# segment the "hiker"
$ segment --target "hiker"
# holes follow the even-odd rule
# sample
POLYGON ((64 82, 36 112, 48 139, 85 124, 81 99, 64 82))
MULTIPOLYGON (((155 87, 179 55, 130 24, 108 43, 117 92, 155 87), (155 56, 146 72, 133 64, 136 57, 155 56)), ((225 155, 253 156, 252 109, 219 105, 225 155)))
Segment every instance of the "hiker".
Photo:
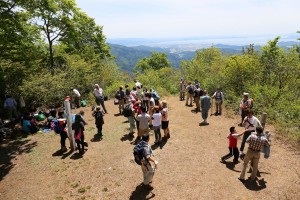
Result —
POLYGON ((136 139, 136 141, 140 140, 142 135, 145 133, 149 133, 149 123, 151 120, 151 119, 150 115, 146 113, 146 108, 147 107, 143 106, 141 108, 142 113, 137 116, 136 120, 139 122, 139 126, 138 135, 136 139))
POLYGON ((254 114, 252 110, 250 110, 250 111, 246 117, 244 119, 242 125, 245 128, 246 132, 244 134, 241 144, 240 151, 240 155, 242 159, 244 155, 245 155, 243 151, 244 149, 246 140, 252 132, 255 132, 256 128, 257 127, 262 126, 260 122, 253 114, 254 114))
POLYGON ((208 114, 209 108, 210 110, 211 102, 210 98, 207 94, 207 92, 205 89, 203 92, 203 96, 201 98, 201 102, 202 114, 203 122, 200 123, 200 125, 208 125, 209 123, 207 122, 208 114))
POLYGON ((159 101, 160 97, 156 91, 152 88, 150 88, 150 90, 151 98, 152 96, 155 102, 156 107, 158 104, 159 106, 159 101))
POLYGON ((154 142, 155 144, 160 142, 161 140, 161 134, 160 130, 161 126, 162 114, 160 113, 159 106, 155 106, 154 109, 154 113, 152 117, 153 123, 153 128, 155 135, 155 142, 154 142))
POLYGON ((164 132, 164 138, 165 138, 169 139, 170 137, 169 123, 168 112, 168 107, 167 102, 168 101, 164 100, 162 102, 162 112, 161 110, 162 116, 162 128, 164 132))
POLYGON ((245 179, 245 175, 247 166, 249 161, 251 161, 252 165, 252 167, 251 180, 254 181, 256 177, 258 169, 258 165, 260 157, 260 153, 263 146, 270 146, 270 144, 268 140, 263 136, 263 129, 261 126, 257 126, 256 129, 256 134, 252 134, 247 138, 246 142, 249 143, 248 151, 247 152, 245 156, 243 165, 239 180, 240 179, 243 182, 245 179))
POLYGON ((71 89, 73 92, 74 98, 74 102, 76 106, 76 108, 80 108, 80 99, 81 95, 77 89, 73 88, 71 89))
POLYGON ((143 153, 143 159, 141 162, 141 166, 143 174, 143 183, 145 187, 153 188, 152 187, 150 184, 152 183, 152 182, 155 170, 156 165, 157 167, 158 162, 152 158, 152 150, 150 145, 149 144, 150 136, 149 138, 149 133, 144 133, 142 136, 142 140, 139 145, 143 147, 144 148, 143 153), (155 166, 154 166, 149 162, 153 162, 155 166))
POLYGON ((188 82, 188 86, 186 87, 187 93, 186 104, 184 105, 188 106, 188 102, 190 99, 190 103, 189 106, 192 106, 192 103, 194 91, 194 86, 190 83, 192 82, 188 82))
POLYGON ((239 151, 237 147, 237 143, 238 137, 239 137, 245 133, 243 132, 239 134, 238 134, 235 128, 236 127, 230 127, 230 132, 227 137, 229 141, 229 153, 221 158, 221 162, 224 163, 226 162, 226 160, 233 156, 234 156, 234 160, 233 161, 234 163, 238 163, 239 153, 239 151))
POLYGON ((148 92, 147 88, 144 88, 142 94, 142 105, 146 107, 147 113, 149 110, 149 98, 147 94, 148 92))
POLYGON ((133 87, 130 93, 131 97, 135 98, 136 102, 137 101, 139 100, 137 92, 137 90, 136 86, 133 86, 133 87))
POLYGON ((239 124, 241 127, 244 119, 248 114, 250 110, 252 102, 251 101, 249 98, 249 93, 245 93, 244 91, 243 96, 243 97, 240 103, 239 108, 241 116, 242 119, 240 124, 239 124))
POLYGON ((184 79, 182 78, 181 77, 179 85, 180 89, 180 101, 184 101, 185 99, 185 94, 186 84, 184 79))
POLYGON ((125 104, 132 102, 131 101, 130 93, 131 91, 127 83, 125 86, 125 104))
POLYGON ((216 110, 215 115, 220 115, 222 114, 222 110, 223 96, 223 92, 220 92, 222 91, 218 88, 216 92, 213 94, 212 98, 215 98, 215 102, 216 110))
POLYGON ((140 92, 142 88, 142 84, 137 80, 136 79, 134 80, 137 94, 137 96, 140 100, 141 98, 141 93, 140 92))
POLYGON ((67 123, 65 118, 64 117, 64 110, 62 109, 61 108, 58 112, 58 131, 60 135, 60 137, 61 151, 63 152, 67 151, 66 144, 65 144, 68 137, 66 129, 66 125, 67 123))
POLYGON ((84 145, 85 147, 84 138, 84 124, 82 120, 82 116, 78 114, 77 113, 75 117, 75 121, 72 125, 72 130, 74 130, 75 131, 74 136, 74 138, 77 144, 77 149, 78 149, 80 154, 84 154, 84 145))
POLYGON ((137 101, 133 98, 132 97, 131 102, 130 102, 125 106, 126 110, 126 113, 129 113, 127 114, 126 115, 124 110, 124 113, 123 113, 125 117, 127 117, 130 124, 129 130, 130 130, 128 135, 130 136, 128 137, 134 137, 134 129, 136 128, 135 121, 135 111, 134 106, 136 102, 137 101), (128 109, 130 110, 127 111, 127 109, 128 109))
POLYGON ((96 84, 94 86, 94 90, 93 94, 95 98, 95 100, 98 106, 101 104, 102 108, 107 115, 107 111, 105 107, 104 102, 103 89, 98 86, 100 85, 96 84))
POLYGON ((94 116, 95 120, 95 124, 97 128, 97 133, 100 137, 101 139, 103 135, 102 132, 102 127, 104 123, 103 114, 101 110, 101 107, 99 106, 98 105, 94 111, 93 110, 92 116, 94 116))
POLYGON ((10 95, 7 95, 5 100, 4 103, 4 109, 8 110, 7 111, 8 118, 10 121, 14 121, 14 120, 19 118, 17 111, 17 107, 16 109, 17 104, 16 100, 10 95))
POLYGON ((195 85, 194 94, 194 100, 196 104, 196 106, 195 111, 197 112, 201 112, 200 99, 200 98, 203 94, 203 91, 201 89, 199 84, 197 84, 195 85))
POLYGON ((121 85, 119 88, 119 89, 118 93, 119 91, 118 101, 119 109, 119 113, 122 114, 123 108, 124 110, 125 98, 125 94, 123 90, 123 86, 121 85))

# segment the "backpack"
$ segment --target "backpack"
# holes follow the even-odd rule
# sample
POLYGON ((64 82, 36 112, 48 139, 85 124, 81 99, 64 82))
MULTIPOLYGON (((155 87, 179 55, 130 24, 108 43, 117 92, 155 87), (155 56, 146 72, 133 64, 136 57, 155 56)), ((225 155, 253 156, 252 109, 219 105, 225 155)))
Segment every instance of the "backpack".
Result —
POLYGON ((81 103, 81 107, 86 107, 87 105, 86 101, 84 100, 82 100, 81 103))
POLYGON ((139 165, 143 164, 142 163, 143 157, 144 159, 144 154, 145 146, 143 142, 143 141, 139 143, 134 147, 133 152, 135 162, 139 165))
POLYGON ((152 95, 153 99, 158 100, 160 99, 160 97, 155 91, 151 93, 153 94, 152 95))
POLYGON ((189 86, 188 87, 188 92, 189 94, 193 94, 194 92, 192 85, 191 85, 189 86))
POLYGON ((95 114, 95 118, 96 122, 95 120, 96 124, 103 124, 103 115, 101 111, 96 111, 95 114))
POLYGON ((128 104, 124 107, 123 111, 123 115, 124 117, 128 117, 132 116, 133 113, 131 108, 130 104, 128 104))
POLYGON ((56 133, 60 133, 62 129, 61 128, 59 125, 58 120, 54 120, 53 122, 53 126, 52 124, 54 132, 56 133))

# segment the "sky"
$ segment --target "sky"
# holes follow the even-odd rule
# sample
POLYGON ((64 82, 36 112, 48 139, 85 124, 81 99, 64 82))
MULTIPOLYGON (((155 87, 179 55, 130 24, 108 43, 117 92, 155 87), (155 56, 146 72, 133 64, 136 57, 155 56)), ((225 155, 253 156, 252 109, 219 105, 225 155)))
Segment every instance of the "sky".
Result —
POLYGON ((216 36, 243 36, 266 35, 272 35, 279 36, 284 34, 295 33, 300 29, 300 0, 76 0, 77 6, 95 20, 98 25, 103 26, 104 35, 108 38, 164 38, 216 36))

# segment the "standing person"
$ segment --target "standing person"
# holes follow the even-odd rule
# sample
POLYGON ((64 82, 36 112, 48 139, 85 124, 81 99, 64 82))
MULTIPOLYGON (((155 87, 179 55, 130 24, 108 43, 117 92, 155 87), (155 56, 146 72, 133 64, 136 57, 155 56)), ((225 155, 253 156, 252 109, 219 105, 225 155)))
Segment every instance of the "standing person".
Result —
POLYGON ((58 112, 58 131, 60 135, 60 137, 61 151, 63 152, 67 151, 66 144, 66 140, 68 137, 66 127, 66 119, 64 117, 64 110, 62 109, 61 108, 58 112))
POLYGON ((234 156, 234 163, 238 163, 239 153, 237 146, 237 138, 244 134, 244 132, 237 134, 237 130, 236 132, 235 127, 230 127, 230 132, 227 137, 229 141, 229 153, 221 158, 221 162, 225 163, 227 159, 228 159, 233 156, 234 156))
POLYGON ((105 107, 104 102, 103 89, 98 86, 100 85, 96 84, 95 83, 94 90, 93 94, 95 98, 95 100, 98 106, 101 104, 102 108, 107 115, 107 111, 105 107))
POLYGON ((181 77, 179 85, 180 89, 180 101, 184 101, 185 99, 185 94, 186 84, 184 79, 182 78, 181 77))
POLYGON ((125 86, 125 102, 126 104, 131 102, 130 92, 132 91, 130 89, 127 83, 125 86))
POLYGON ((186 87, 187 93, 186 104, 184 105, 188 106, 188 102, 190 99, 190 103, 189 106, 192 106, 193 95, 194 91, 194 86, 190 83, 192 82, 188 82, 188 86, 186 87))
POLYGON ((196 110, 196 112, 200 112, 201 111, 200 106, 200 97, 202 93, 201 89, 199 84, 197 84, 195 85, 194 96, 194 100, 196 104, 195 112, 196 110))
POLYGON ((240 155, 242 159, 244 155, 245 155, 243 151, 245 146, 246 140, 252 132, 255 132, 257 126, 258 127, 262 127, 262 126, 259 120, 253 115, 253 111, 251 109, 250 111, 246 117, 245 117, 243 121, 242 126, 244 126, 245 130, 246 130, 242 140, 240 150, 240 155))
POLYGON ((5 100, 4 103, 4 109, 7 109, 8 117, 9 120, 12 121, 16 119, 18 119, 19 115, 18 117, 17 108, 16 110, 17 103, 15 99, 10 95, 7 95, 5 100))
POLYGON ((203 122, 200 123, 200 125, 208 125, 209 123, 207 122, 208 114, 209 108, 210 110, 211 102, 210 98, 207 94, 207 92, 205 89, 203 92, 203 97, 202 95, 201 100, 202 114, 203 122))
POLYGON ((155 106, 154 109, 154 113, 152 117, 153 123, 153 128, 155 135, 155 142, 153 143, 157 143, 161 141, 161 134, 160 130, 161 126, 162 114, 160 113, 159 106, 155 106))
POLYGON ((260 157, 260 152, 263 146, 270 146, 270 144, 268 140, 263 136, 263 129, 261 126, 257 126, 259 127, 256 127, 256 134, 252 134, 247 138, 246 142, 249 143, 248 151, 247 152, 244 161, 239 180, 244 181, 245 177, 246 169, 249 161, 251 161, 253 165, 252 167, 253 167, 251 175, 251 179, 252 181, 255 180, 257 173, 258 169, 258 165, 260 157))
POLYGON ((167 102, 168 101, 164 100, 162 102, 162 128, 164 132, 164 138, 170 138, 169 122, 168 113, 168 107, 167 102))
POLYGON ((75 140, 77 144, 77 149, 78 149, 80 154, 83 154, 84 152, 84 123, 83 123, 81 115, 77 114, 76 114, 75 118, 75 122, 72 125, 72 130, 74 130, 75 131, 74 136, 75 140))
POLYGON ((76 106, 76 108, 80 108, 80 99, 81 95, 77 89, 73 88, 71 89, 73 92, 74 98, 74 102, 76 106))
POLYGON ((245 93, 244 91, 243 96, 243 97, 241 101, 239 106, 240 108, 241 119, 241 123, 239 124, 241 127, 244 119, 248 114, 251 108, 252 104, 251 100, 249 98, 249 93, 245 93))
POLYGON ((220 115, 222 114, 222 110, 223 96, 223 92, 220 92, 222 91, 218 88, 216 92, 213 94, 212 98, 215 98, 215 102, 216 110, 215 115, 220 115))
POLYGON ((130 128, 129 137, 134 137, 134 129, 136 128, 135 121, 135 111, 134 106, 136 102, 137 101, 133 98, 132 97, 131 102, 129 102, 126 106, 126 110, 128 107, 129 111, 128 109, 128 114, 126 116, 124 115, 126 117, 127 117, 130 124, 130 128))
POLYGON ((123 88, 122 84, 119 88, 119 96, 118 100, 119 108, 119 113, 122 114, 124 108, 125 100, 125 94, 123 90, 123 88))
POLYGON ((97 105, 96 110, 93 111, 92 115, 94 116, 95 120, 95 124, 97 128, 97 134, 100 136, 101 140, 103 135, 102 132, 102 128, 104 123, 103 114, 99 105, 98 107, 97 105))
POLYGON ((139 128, 138 132, 137 141, 141 139, 142 135, 145 133, 149 133, 149 123, 151 119, 150 115, 146 113, 146 108, 147 107, 143 106, 141 108, 142 113, 139 115, 138 115, 136 120, 139 122, 139 128))
POLYGON ((158 163, 158 161, 154 160, 152 157, 152 150, 150 144, 149 146, 149 142, 150 138, 148 133, 144 133, 142 136, 142 141, 141 141, 136 145, 143 148, 142 156, 143 158, 141 162, 141 166, 143 174, 143 182, 144 186, 148 188, 152 188, 153 187, 149 184, 152 183, 152 182, 155 170, 155 167, 158 163), (154 166, 149 162, 153 162, 155 166, 154 166))
POLYGON ((138 98, 141 99, 141 93, 140 92, 142 88, 142 85, 139 81, 135 79, 135 81, 134 79, 137 94, 138 98))
POLYGON ((148 113, 149 110, 149 98, 147 94, 148 93, 147 88, 144 88, 142 93, 143 105, 144 106, 145 106, 148 113))

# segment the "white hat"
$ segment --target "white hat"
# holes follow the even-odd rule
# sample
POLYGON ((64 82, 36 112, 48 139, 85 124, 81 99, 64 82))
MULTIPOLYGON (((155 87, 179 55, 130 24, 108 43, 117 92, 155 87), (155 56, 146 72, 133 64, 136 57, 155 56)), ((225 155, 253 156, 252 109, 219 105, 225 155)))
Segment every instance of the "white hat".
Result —
POLYGON ((99 84, 95 84, 95 87, 99 87, 99 84))
POLYGON ((249 96, 249 93, 244 92, 243 95, 245 96, 249 96))

